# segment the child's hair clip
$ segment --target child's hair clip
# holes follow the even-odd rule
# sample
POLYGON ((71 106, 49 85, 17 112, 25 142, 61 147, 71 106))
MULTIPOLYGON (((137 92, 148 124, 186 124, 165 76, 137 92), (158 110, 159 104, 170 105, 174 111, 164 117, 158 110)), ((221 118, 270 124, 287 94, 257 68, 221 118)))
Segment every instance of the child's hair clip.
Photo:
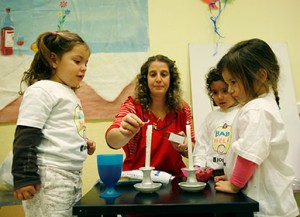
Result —
POLYGON ((56 36, 57 35, 57 31, 53 31, 52 34, 52 35, 56 36))

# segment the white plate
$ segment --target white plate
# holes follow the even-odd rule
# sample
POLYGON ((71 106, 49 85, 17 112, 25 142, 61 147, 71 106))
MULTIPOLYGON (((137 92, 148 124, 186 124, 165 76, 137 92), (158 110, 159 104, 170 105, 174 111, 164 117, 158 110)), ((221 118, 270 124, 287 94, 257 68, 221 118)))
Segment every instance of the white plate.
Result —
POLYGON ((121 177, 116 185, 134 185, 134 184, 142 182, 142 180, 136 179, 125 178, 121 177))
POLYGON ((201 182, 194 182, 190 183, 186 182, 180 182, 179 184, 180 188, 186 191, 191 192, 196 192, 201 190, 205 188, 206 184, 207 183, 201 182))
POLYGON ((150 185, 146 185, 142 183, 138 183, 134 185, 135 189, 140 191, 144 193, 152 193, 160 189, 160 188, 162 184, 160 183, 153 183, 150 185))

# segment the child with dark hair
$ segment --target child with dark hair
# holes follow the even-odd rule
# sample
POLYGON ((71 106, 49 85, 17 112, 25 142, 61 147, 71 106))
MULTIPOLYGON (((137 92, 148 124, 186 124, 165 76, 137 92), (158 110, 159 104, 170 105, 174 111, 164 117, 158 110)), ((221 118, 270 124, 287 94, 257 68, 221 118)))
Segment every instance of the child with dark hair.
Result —
POLYGON ((225 175, 221 176, 215 177, 216 190, 231 193, 236 193, 241 191, 250 197, 259 202, 259 212, 255 213, 255 216, 262 217, 294 217, 299 215, 299 211, 293 193, 292 186, 292 182, 294 178, 294 172, 292 167, 286 163, 289 144, 285 129, 285 125, 282 119, 279 108, 278 84, 280 68, 276 56, 269 45, 265 41, 258 39, 250 39, 236 44, 222 57, 217 66, 228 86, 228 91, 237 101, 242 106, 235 118, 233 122, 233 135, 231 145, 226 157, 225 175))
POLYGON ((196 142, 193 154, 194 165, 199 166, 204 168, 207 167, 214 169, 213 175, 223 175, 223 168, 226 163, 225 161, 225 157, 230 145, 232 133, 232 128, 231 124, 238 110, 237 104, 235 100, 228 92, 228 86, 224 81, 221 74, 215 68, 211 68, 206 77, 206 85, 207 91, 212 103, 215 107, 218 106, 217 108, 209 113, 198 130, 199 134, 196 139, 196 142))

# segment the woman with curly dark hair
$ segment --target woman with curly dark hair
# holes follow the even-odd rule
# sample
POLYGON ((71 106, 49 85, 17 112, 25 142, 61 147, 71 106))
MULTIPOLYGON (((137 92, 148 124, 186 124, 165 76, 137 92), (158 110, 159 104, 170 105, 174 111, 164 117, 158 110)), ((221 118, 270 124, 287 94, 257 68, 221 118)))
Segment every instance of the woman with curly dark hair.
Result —
POLYGON ((162 55, 156 55, 149 58, 142 66, 140 72, 137 76, 137 80, 134 97, 129 97, 122 105, 113 123, 106 131, 106 140, 108 145, 113 149, 118 149, 123 148, 126 155, 123 165, 123 171, 139 169, 139 168, 145 166, 146 140, 146 135, 147 125, 151 124, 153 127, 151 147, 151 157, 150 166, 158 170, 167 172, 175 176, 182 176, 181 168, 186 167, 181 156, 187 157, 187 143, 186 138, 182 144, 169 141, 166 136, 170 132, 186 136, 186 123, 191 125, 192 142, 195 143, 194 133, 192 125, 192 114, 190 105, 182 99, 181 80, 175 61, 171 60, 167 57, 162 55))

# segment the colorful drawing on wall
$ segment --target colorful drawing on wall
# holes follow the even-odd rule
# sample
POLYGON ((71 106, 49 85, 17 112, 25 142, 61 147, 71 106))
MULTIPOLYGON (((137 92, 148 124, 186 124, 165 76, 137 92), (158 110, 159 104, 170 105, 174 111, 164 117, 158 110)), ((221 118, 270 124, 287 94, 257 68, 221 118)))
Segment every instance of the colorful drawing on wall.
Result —
POLYGON ((28 69, 32 60, 36 47, 34 43, 37 37, 41 32, 48 31, 67 30, 77 32, 90 46, 92 53, 89 60, 87 73, 78 94, 81 99, 86 119, 112 119, 117 112, 118 108, 128 95, 132 95, 135 84, 134 80, 142 64, 148 56, 149 43, 148 34, 148 0, 91 0, 87 1, 79 0, 54 0, 50 1, 38 0, 0 0, 0 29, 5 31, 6 38, 1 40, 0 70, 0 122, 16 122, 21 97, 18 93, 21 79, 24 71, 28 69))
POLYGON ((66 8, 68 4, 68 2, 66 1, 60 1, 59 4, 61 8, 60 12, 59 10, 57 14, 59 17, 59 21, 57 30, 59 31, 64 30, 64 24, 66 20, 67 15, 70 13, 70 10, 66 8))

